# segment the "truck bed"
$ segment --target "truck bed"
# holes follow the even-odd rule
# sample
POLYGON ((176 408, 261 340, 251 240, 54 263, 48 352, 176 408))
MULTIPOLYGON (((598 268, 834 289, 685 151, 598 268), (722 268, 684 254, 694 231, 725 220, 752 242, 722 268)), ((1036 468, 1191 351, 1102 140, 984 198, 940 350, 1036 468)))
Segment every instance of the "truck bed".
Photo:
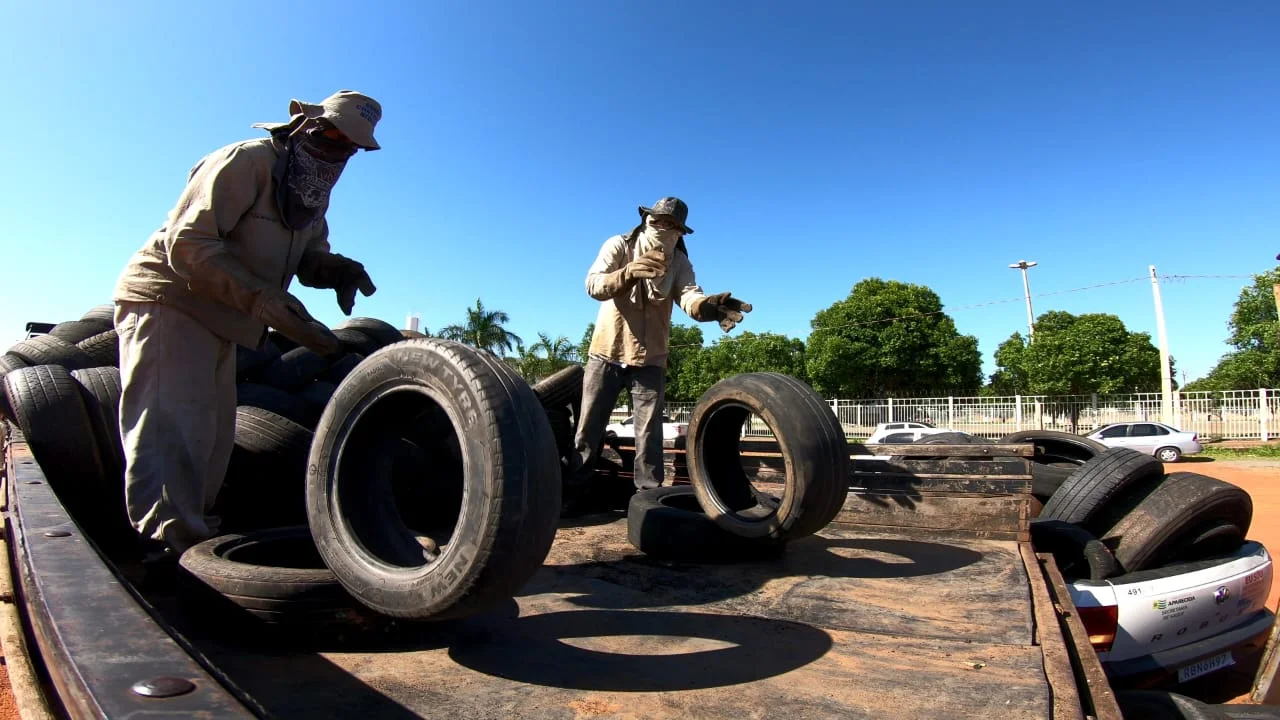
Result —
POLYGON ((564 521, 546 563, 516 597, 482 616, 439 623, 378 622, 323 635, 233 630, 223 617, 180 603, 175 595, 139 591, 126 568, 111 567, 76 532, 20 440, 9 444, 5 478, 16 579, 53 692, 64 704, 90 709, 72 716, 123 716, 140 710, 177 711, 184 716, 312 718, 640 718, 936 718, 941 717, 1082 718, 1098 697, 1113 705, 1087 641, 1067 631, 1053 604, 1070 606, 1064 591, 1051 600, 1052 578, 1025 541, 901 534, 836 522, 817 535, 793 542, 778 559, 730 565, 684 565, 652 560, 627 543, 625 518, 613 512, 564 521), (129 684, 158 671, 194 680, 197 691, 169 699, 144 699, 128 693, 129 684))
POLYGON ((904 539, 831 527, 819 536, 794 542, 780 560, 722 566, 684 566, 651 561, 627 544, 625 520, 599 515, 578 526, 562 528, 545 565, 514 601, 485 615, 460 621, 388 628, 371 647, 344 648, 342 642, 308 642, 308 649, 263 648, 228 639, 209 618, 190 617, 174 603, 164 613, 209 659, 272 714, 282 717, 485 717, 522 718, 637 717, 795 718, 870 717, 928 718, 957 717, 1047 718, 1054 713, 1041 648, 1036 645, 1027 571, 1016 542, 904 539))

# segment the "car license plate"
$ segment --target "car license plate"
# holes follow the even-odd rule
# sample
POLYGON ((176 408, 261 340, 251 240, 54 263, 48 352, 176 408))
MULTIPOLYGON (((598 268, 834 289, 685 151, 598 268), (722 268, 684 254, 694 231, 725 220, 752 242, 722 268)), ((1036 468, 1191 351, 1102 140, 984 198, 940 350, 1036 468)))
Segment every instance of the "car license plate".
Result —
POLYGON ((1218 655, 1199 661, 1183 667, 1178 670, 1178 682, 1185 682, 1228 666, 1234 665, 1234 660, 1229 650, 1218 655))

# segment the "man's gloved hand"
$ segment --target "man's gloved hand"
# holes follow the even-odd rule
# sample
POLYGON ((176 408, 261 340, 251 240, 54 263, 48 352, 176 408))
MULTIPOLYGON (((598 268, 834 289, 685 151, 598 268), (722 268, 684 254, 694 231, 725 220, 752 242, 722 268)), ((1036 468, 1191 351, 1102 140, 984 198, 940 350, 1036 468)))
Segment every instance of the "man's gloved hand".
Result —
POLYGON ((744 319, 743 313, 752 311, 752 305, 735 298, 728 291, 703 297, 694 303, 692 316, 697 320, 702 322, 716 320, 724 332, 728 332, 734 328, 736 324, 744 319))
POLYGON ((660 251, 651 251, 642 255, 625 266, 623 272, 623 279, 628 282, 638 279, 649 279, 657 277, 667 272, 660 251))
POLYGON ((357 289, 368 298, 377 290, 361 263, 336 253, 320 252, 309 252, 304 254, 299 264, 297 276, 302 284, 309 287, 335 289, 338 305, 345 315, 350 315, 354 305, 357 289))
POLYGON ((274 288, 267 288, 261 292, 254 307, 254 315, 264 323, 292 340, 322 356, 335 354, 342 349, 341 341, 329 328, 312 317, 300 300, 286 291, 274 288))

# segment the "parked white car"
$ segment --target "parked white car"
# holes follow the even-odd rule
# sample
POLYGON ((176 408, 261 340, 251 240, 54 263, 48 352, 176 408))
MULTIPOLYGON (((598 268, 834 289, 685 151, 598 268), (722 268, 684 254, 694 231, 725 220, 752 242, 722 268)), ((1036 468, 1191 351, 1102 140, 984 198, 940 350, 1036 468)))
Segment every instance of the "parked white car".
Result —
MULTIPOLYGON (((669 415, 662 415, 663 440, 670 440, 687 435, 688 423, 672 421, 669 415)), ((606 432, 613 432, 617 437, 635 439, 634 416, 628 416, 618 423, 612 423, 606 426, 606 432)))
POLYGON ((894 422, 878 424, 875 430, 863 444, 906 444, 915 442, 925 435, 949 432, 954 432, 946 428, 937 428, 927 423, 919 422, 894 422))
POLYGON ((1138 687, 1151 683, 1176 685, 1241 662, 1261 653, 1276 616, 1265 605, 1273 580, 1272 560, 1262 544, 1248 540, 1229 556, 1153 568, 1098 581, 1083 579, 1068 583, 1068 591, 1113 686, 1138 687))
POLYGON ((1197 433, 1180 431, 1168 425, 1156 422, 1125 422, 1106 425, 1086 436, 1109 447, 1125 447, 1154 456, 1161 461, 1168 463, 1177 462, 1184 455, 1200 453, 1203 449, 1197 433))

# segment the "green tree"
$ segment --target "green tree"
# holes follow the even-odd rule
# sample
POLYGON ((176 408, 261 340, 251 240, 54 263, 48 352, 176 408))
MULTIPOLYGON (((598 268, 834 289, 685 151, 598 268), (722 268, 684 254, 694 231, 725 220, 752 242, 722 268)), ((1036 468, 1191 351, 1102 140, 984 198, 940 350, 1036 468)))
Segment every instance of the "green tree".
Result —
POLYGON ((510 321, 508 314, 500 310, 487 310, 478 297, 475 306, 466 310, 467 317, 465 324, 451 324, 440 330, 440 337, 464 343, 485 351, 495 354, 512 350, 513 346, 523 342, 519 336, 505 329, 503 325, 510 321))
POLYGON ((735 336, 724 336, 711 346, 686 359, 679 368, 679 387, 692 402, 698 398, 717 382, 730 376, 752 372, 779 372, 806 381, 805 348, 803 341, 779 334, 744 332, 735 336))
POLYGON ((702 393, 686 386, 687 381, 684 367, 705 352, 702 328, 697 325, 688 326, 674 323, 670 328, 665 384, 665 398, 671 402, 695 402, 702 393))
POLYGON ((1186 390, 1246 390, 1280 385, 1280 323, 1272 287, 1280 281, 1280 266, 1272 270, 1254 276, 1254 282, 1241 291, 1228 322, 1228 344, 1235 349, 1223 356, 1209 374, 1187 385, 1186 390))
POLYGON ((959 333, 952 319, 942 311, 942 303, 936 292, 925 286, 871 277, 856 284, 848 297, 815 314, 805 352, 807 376, 815 389, 828 396, 857 397, 899 396, 927 391, 975 391, 982 385, 981 360, 976 337, 959 333))
POLYGON ((992 386, 1001 394, 1046 394, 1051 395, 1159 391, 1161 382, 1159 350, 1152 344, 1149 333, 1129 331, 1117 315, 1097 313, 1078 315, 1060 311, 1049 311, 1036 320, 1035 342, 1029 343, 1017 331, 997 349, 996 356, 998 370, 992 377, 992 386))

